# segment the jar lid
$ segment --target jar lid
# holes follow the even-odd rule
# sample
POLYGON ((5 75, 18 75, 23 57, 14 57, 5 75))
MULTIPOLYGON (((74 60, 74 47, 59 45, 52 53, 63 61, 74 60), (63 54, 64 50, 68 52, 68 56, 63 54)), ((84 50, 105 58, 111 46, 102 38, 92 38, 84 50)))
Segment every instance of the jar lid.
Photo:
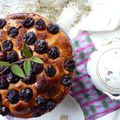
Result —
POLYGON ((100 58, 97 63, 97 75, 101 83, 108 89, 112 92, 112 91, 116 92, 120 92, 120 48, 113 48, 106 50, 100 57, 100 58))

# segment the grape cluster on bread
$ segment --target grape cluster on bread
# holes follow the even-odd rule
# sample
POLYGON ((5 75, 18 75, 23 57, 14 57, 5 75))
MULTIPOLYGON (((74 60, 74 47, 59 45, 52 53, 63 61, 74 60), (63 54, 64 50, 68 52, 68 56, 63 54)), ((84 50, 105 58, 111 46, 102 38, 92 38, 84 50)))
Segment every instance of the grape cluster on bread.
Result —
POLYGON ((44 62, 42 63, 31 62, 31 70, 30 74, 25 76, 25 78, 22 78, 12 73, 10 69, 6 69, 3 73, 5 66, 0 66, 0 114, 4 116, 7 115, 11 115, 15 117, 26 118, 37 117, 50 111, 54 109, 58 103, 60 103, 66 95, 70 89, 74 75, 75 63, 73 59, 72 48, 70 44, 69 39, 66 35, 57 25, 46 19, 37 14, 25 13, 19 13, 17 14, 8 15, 5 19, 0 19, 0 61, 6 61, 10 63, 15 63, 13 62, 20 61, 16 64, 18 64, 22 70, 23 68, 23 61, 25 57, 23 53, 22 48, 25 43, 29 49, 29 51, 32 55, 38 57, 44 62))

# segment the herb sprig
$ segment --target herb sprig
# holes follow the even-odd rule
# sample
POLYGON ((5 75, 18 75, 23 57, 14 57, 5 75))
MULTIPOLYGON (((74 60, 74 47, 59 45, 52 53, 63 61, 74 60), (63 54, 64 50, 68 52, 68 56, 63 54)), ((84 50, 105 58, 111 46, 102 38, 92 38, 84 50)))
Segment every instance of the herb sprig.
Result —
POLYGON ((4 66, 6 68, 2 69, 4 70, 0 72, 0 74, 3 74, 5 70, 6 71, 9 67, 11 69, 12 73, 22 78, 25 78, 26 74, 28 76, 30 74, 31 70, 31 62, 42 63, 44 62, 39 58, 34 56, 33 56, 29 50, 28 46, 25 44, 24 45, 22 49, 23 53, 23 54, 25 58, 23 59, 22 59, 24 63, 23 62, 23 67, 24 71, 22 70, 18 64, 20 61, 15 62, 11 63, 4 61, 0 61, 0 66, 4 66))

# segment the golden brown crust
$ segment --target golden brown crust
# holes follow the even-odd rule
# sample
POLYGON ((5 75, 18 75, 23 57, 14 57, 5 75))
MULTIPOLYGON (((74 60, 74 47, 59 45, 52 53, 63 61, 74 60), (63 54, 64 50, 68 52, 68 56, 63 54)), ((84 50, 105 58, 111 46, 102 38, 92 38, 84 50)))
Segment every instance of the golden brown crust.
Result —
POLYGON ((5 20, 7 21, 7 22, 6 26, 2 29, 0 29, 0 42, 2 42, 7 39, 12 40, 14 48, 13 46, 13 49, 19 54, 19 58, 22 58, 20 54, 20 51, 24 43, 23 37, 26 32, 30 31, 34 31, 37 37, 37 39, 43 39, 47 41, 49 48, 52 46, 56 46, 59 49, 60 53, 60 57, 56 58, 58 59, 52 60, 50 57, 49 59, 47 54, 39 54, 34 51, 34 47, 35 46, 31 45, 30 46, 33 51, 33 56, 35 56, 41 58, 44 64, 44 68, 45 68, 49 65, 53 65, 55 68, 57 72, 54 77, 48 77, 43 69, 42 73, 38 74, 36 78, 36 82, 34 84, 30 85, 28 85, 22 82, 21 80, 15 84, 10 84, 8 89, 6 90, 0 90, 1 95, 2 93, 2 98, 3 100, 1 104, 2 104, 8 107, 10 110, 12 116, 23 118, 31 118, 32 116, 32 112, 31 114, 30 108, 36 105, 34 99, 39 95, 44 97, 48 99, 53 99, 57 104, 61 102, 68 92, 70 88, 71 87, 63 87, 65 86, 61 85, 60 80, 65 74, 70 74, 70 75, 73 79, 73 72, 71 72, 67 71, 64 67, 64 62, 68 59, 73 59, 72 50, 72 48, 70 44, 69 39, 65 33, 64 33, 61 29, 59 33, 55 34, 54 35, 48 32, 47 30, 41 31, 38 30, 33 26, 29 28, 24 28, 22 24, 22 22, 25 18, 30 17, 31 17, 35 20, 39 19, 40 18, 44 20, 46 24, 46 26, 52 22, 48 20, 39 15, 34 14, 30 13, 19 13, 6 16, 5 20), (29 102, 25 102, 20 100, 17 104, 10 104, 10 103, 6 98, 7 93, 9 89, 14 89, 19 91, 27 86, 33 90, 33 97, 31 101, 29 102), (8 34, 8 30, 13 26, 19 29, 19 34, 15 37, 10 37, 8 34))

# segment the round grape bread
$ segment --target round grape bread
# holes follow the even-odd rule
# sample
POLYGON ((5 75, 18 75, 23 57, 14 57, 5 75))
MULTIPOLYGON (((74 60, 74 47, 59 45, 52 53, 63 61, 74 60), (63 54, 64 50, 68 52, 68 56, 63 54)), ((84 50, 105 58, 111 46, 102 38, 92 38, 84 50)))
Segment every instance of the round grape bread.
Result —
POLYGON ((71 87, 72 82, 74 75, 75 63, 73 59, 72 47, 71 47, 69 39, 65 33, 55 24, 40 15, 28 13, 19 13, 6 16, 4 19, 0 19, 0 114, 4 116, 9 115, 20 118, 28 118, 37 117, 42 115, 52 110, 62 101, 69 91, 71 87))

